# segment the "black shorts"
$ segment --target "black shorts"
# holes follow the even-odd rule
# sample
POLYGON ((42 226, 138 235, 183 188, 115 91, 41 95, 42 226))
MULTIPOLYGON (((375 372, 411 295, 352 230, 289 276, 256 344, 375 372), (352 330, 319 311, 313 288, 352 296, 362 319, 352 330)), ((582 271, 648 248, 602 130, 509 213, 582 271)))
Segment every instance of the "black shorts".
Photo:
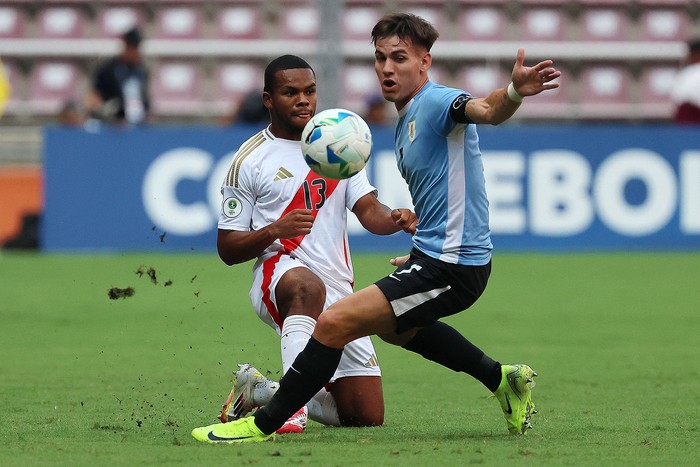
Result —
POLYGON ((486 287, 491 270, 491 262, 481 266, 469 266, 447 263, 430 257, 413 247, 408 261, 391 274, 379 280, 375 283, 387 298, 397 318, 397 334, 416 327, 424 327, 443 317, 452 315, 468 308, 481 296, 486 287))

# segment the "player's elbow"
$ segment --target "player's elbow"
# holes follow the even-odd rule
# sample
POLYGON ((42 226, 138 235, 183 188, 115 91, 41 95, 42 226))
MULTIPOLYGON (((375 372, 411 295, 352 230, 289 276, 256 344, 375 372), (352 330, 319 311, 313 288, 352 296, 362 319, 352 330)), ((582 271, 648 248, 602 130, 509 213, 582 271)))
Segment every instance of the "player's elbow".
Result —
POLYGON ((234 255, 224 249, 219 248, 218 253, 220 258, 226 265, 230 266, 244 262, 244 259, 237 257, 237 255, 234 255))

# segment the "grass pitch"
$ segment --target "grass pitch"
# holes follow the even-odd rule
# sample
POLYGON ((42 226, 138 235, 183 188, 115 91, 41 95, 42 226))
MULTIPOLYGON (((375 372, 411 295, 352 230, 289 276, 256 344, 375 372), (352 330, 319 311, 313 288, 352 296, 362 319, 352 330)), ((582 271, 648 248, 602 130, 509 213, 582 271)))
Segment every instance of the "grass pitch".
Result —
MULTIPOLYGON (((446 320, 501 362, 528 362, 540 375, 533 396, 540 412, 534 418, 535 429, 525 437, 509 436, 498 404, 483 387, 465 375, 453 373, 403 350, 375 341, 383 371, 387 414, 384 428, 329 429, 311 422, 305 435, 278 437, 276 442, 237 446, 213 446, 196 443, 189 434, 192 428, 213 422, 230 387, 230 372, 237 362, 250 362, 278 379, 280 363, 277 336, 256 318, 249 302, 250 264, 228 268, 213 255, 165 255, 73 256, 3 253, 0 260, 0 384, 3 404, 0 419, 0 465, 325 465, 508 465, 514 462, 531 465, 691 465, 700 458, 698 425, 700 298, 700 254, 496 255, 491 281, 485 295, 471 310, 446 320), (133 288, 133 296, 110 300, 108 290, 133 288)), ((364 286, 391 270, 386 255, 354 255, 358 287, 364 286)))

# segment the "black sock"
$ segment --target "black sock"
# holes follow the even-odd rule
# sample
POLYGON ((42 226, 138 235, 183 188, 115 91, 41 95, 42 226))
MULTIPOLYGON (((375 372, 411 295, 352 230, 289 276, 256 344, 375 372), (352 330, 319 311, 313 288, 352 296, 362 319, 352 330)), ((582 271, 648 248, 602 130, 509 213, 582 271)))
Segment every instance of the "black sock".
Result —
POLYGON ((256 425, 264 434, 271 434, 282 426, 288 419, 314 396, 331 378, 335 372, 342 356, 342 349, 335 349, 324 345, 311 337, 303 351, 299 354, 290 368, 280 381, 280 387, 269 403, 257 411, 254 416, 256 425))
POLYGON ((440 364, 455 371, 467 373, 483 383, 493 393, 498 387, 501 381, 501 365, 489 357, 452 327, 442 322, 438 321, 419 331, 403 348, 417 353, 427 359, 440 364))

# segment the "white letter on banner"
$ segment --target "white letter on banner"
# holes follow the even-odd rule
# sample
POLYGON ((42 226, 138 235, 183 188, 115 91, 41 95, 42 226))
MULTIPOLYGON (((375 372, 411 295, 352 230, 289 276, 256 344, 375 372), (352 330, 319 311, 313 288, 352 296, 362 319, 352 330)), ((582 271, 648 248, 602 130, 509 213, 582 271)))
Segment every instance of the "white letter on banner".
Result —
POLYGON ((530 157, 528 186, 531 229, 533 234, 551 236, 566 236, 579 234, 587 229, 593 222, 594 215, 589 193, 591 174, 590 163, 579 153, 567 150, 534 151, 530 157))
POLYGON ((679 168, 681 184, 680 217, 680 229, 683 234, 696 234, 700 233, 700 151, 686 151, 681 154, 679 164, 679 168))
POLYGON ((521 151, 486 151, 483 153, 484 173, 489 203, 489 221, 492 232, 498 234, 523 234, 526 229, 526 217, 523 202, 523 178, 525 171, 525 158, 521 151))
POLYGON ((612 230, 623 235, 640 236, 651 234, 665 226, 674 214, 677 199, 675 174, 669 163, 661 156, 654 152, 639 148, 618 151, 607 158, 599 167, 594 186, 594 197, 601 220, 612 230), (646 186, 647 196, 643 203, 636 206, 628 204, 624 193, 626 184, 633 179, 640 179, 646 186))
POLYGON ((157 157, 148 168, 144 176, 142 192, 143 202, 146 213, 153 222, 167 233, 179 235, 196 235, 204 233, 212 228, 212 216, 206 203, 200 201, 187 205, 181 204, 177 198, 176 190, 179 182, 184 179, 203 180, 209 173, 213 158, 209 153, 197 148, 178 148, 166 152, 157 157))

